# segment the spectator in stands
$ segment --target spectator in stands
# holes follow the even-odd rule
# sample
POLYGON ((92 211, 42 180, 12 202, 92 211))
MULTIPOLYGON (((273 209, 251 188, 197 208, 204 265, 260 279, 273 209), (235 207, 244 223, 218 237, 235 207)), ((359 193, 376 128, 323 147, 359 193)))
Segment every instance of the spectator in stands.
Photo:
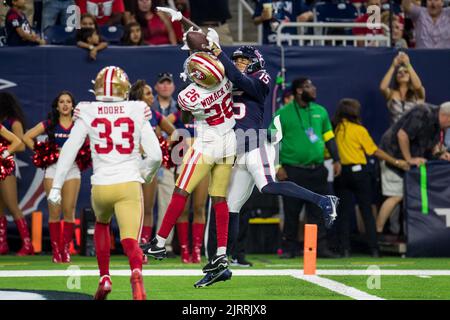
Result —
MULTIPOLYGON (((390 115, 390 123, 391 125, 398 121, 406 112, 416 106, 417 104, 425 101, 425 89, 422 84, 420 79, 411 64, 408 55, 401 51, 394 59, 389 69, 380 84, 380 90, 387 101, 387 105, 390 115), (390 86, 391 82, 394 85, 390 86)), ((382 161, 380 162, 382 186, 382 193, 387 199, 383 202, 378 215, 376 223, 378 233, 382 233, 385 224, 387 220, 391 215, 396 207, 400 204, 403 198, 403 179, 382 161)))
MULTIPOLYGON (((167 72, 163 72, 157 75, 157 81, 154 87, 157 94, 151 110, 156 110, 164 116, 168 117, 172 114, 178 112, 177 101, 173 97, 175 90, 175 86, 172 74, 167 72)), ((173 167, 171 170, 162 167, 157 175, 158 183, 157 199, 158 203, 158 212, 157 231, 161 224, 169 202, 175 184, 173 167)), ((172 231, 167 239, 167 243, 170 244, 173 238, 173 231, 172 231)), ((171 247, 166 246, 168 253, 173 251, 171 247)))
POLYGON ((213 28, 218 33, 221 45, 233 45, 233 40, 229 26, 227 22, 231 17, 229 6, 229 0, 214 0, 213 6, 210 0, 190 0, 191 18, 192 21, 202 28, 206 35, 208 28, 213 28))
POLYGON ((333 125, 335 129, 336 141, 342 165, 342 174, 334 179, 334 186, 336 194, 340 199, 340 203, 338 209, 338 220, 337 222, 341 253, 345 257, 350 257, 350 244, 351 214, 353 211, 353 195, 355 197, 364 221, 366 235, 371 255, 374 257, 379 257, 375 221, 371 211, 372 185, 371 177, 367 163, 366 156, 375 156, 403 170, 409 169, 407 162, 403 160, 396 159, 387 154, 376 146, 366 128, 362 126, 361 113, 361 105, 357 100, 351 99, 342 99, 339 103, 337 110, 333 119, 333 125))
POLYGON ((151 0, 134 0, 138 2, 134 15, 137 22, 141 25, 144 36, 144 40, 147 44, 154 45, 165 45, 170 44, 175 45, 177 42, 174 30, 170 21, 166 14, 156 11, 156 4, 151 0))
MULTIPOLYGON (((276 44, 276 30, 281 22, 307 22, 313 20, 313 13, 303 0, 290 0, 284 1, 262 0, 258 0, 254 11, 253 20, 255 25, 263 24, 263 44, 276 44)), ((294 27, 290 28, 285 28, 285 33, 293 34, 297 34, 297 28, 294 27)))
POLYGON ((99 30, 99 29, 95 16, 89 13, 84 13, 86 14, 82 14, 80 20, 80 27, 83 28, 92 28, 97 30, 98 32, 99 30))
POLYGON ((123 0, 75 0, 80 9, 81 14, 90 13, 95 17, 97 22, 99 26, 112 25, 116 25, 121 24, 121 22, 125 9, 123 0))
POLYGON ((51 26, 55 26, 59 16, 60 25, 65 26, 67 25, 69 14, 67 10, 69 6, 75 5, 75 0, 61 0, 55 1, 47 0, 43 0, 42 17, 42 22, 41 24, 43 33, 46 28, 51 26))
MULTIPOLYGON (((32 23, 29 24, 33 26, 34 10, 34 0, 25 0, 25 8, 23 12, 27 18, 28 21, 32 23)), ((7 12, 9 9, 7 4, 5 3, 8 1, 0 1, 0 27, 5 25, 7 12)))
POLYGON ((391 125, 397 121, 404 113, 416 105, 417 102, 425 102, 425 90, 418 75, 411 64, 409 56, 404 52, 399 52, 393 60, 391 65, 380 84, 380 90, 387 102, 387 106, 390 113, 390 119, 391 125))
POLYGON ((7 13, 5 21, 5 27, 7 36, 6 38, 6 42, 8 46, 19 46, 40 45, 44 45, 46 44, 45 40, 41 39, 32 29, 24 13, 26 6, 25 0, 6 0, 5 3, 10 8, 7 13))
POLYGON ((77 31, 77 43, 78 47, 89 50, 89 56, 92 60, 96 60, 98 52, 107 48, 107 42, 102 42, 97 30, 90 28, 83 28, 77 31))
POLYGON ((121 40, 122 45, 127 46, 140 46, 145 45, 145 44, 141 27, 137 22, 132 22, 125 26, 124 30, 124 34, 121 40))
MULTIPOLYGON (((324 164, 325 144, 332 157, 335 176, 340 174, 341 168, 339 156, 332 127, 326 109, 315 102, 317 97, 316 88, 310 79, 301 77, 296 79, 292 83, 292 90, 294 94, 294 100, 277 111, 275 118, 279 117, 283 134, 280 144, 280 165, 277 172, 277 179, 281 181, 286 180, 293 182, 319 194, 329 194, 328 177, 328 172, 324 164)), ((293 258, 297 254, 295 246, 298 238, 299 215, 304 204, 301 200, 289 197, 283 197, 285 218, 283 232, 283 258, 293 258)), ((323 215, 319 207, 311 203, 306 203, 306 214, 309 223, 318 225, 318 243, 317 248, 319 257, 338 257, 328 247, 323 215)))
MULTIPOLYGON (((406 40, 404 38, 404 18, 398 15, 394 15, 393 17, 392 26, 392 46, 396 48, 404 48, 404 49, 408 48, 408 44, 406 40)), ((386 11, 382 13, 381 18, 381 22, 386 25, 389 26, 389 22, 390 12, 386 11)))
POLYGON ((416 48, 450 48, 450 8, 443 8, 444 0, 426 0, 427 6, 426 8, 418 6, 411 0, 402 0, 402 8, 407 13, 414 23, 415 32, 416 48))

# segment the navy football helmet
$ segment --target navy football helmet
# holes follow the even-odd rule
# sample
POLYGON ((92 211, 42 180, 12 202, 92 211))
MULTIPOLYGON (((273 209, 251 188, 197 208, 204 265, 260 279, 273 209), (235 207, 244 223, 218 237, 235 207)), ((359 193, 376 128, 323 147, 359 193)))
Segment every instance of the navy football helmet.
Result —
POLYGON ((233 52, 232 57, 233 62, 236 58, 242 57, 246 58, 250 60, 250 64, 247 66, 246 73, 250 74, 260 70, 264 68, 265 62, 261 54, 255 47, 245 45, 247 46, 242 46, 237 49, 237 50, 233 52))

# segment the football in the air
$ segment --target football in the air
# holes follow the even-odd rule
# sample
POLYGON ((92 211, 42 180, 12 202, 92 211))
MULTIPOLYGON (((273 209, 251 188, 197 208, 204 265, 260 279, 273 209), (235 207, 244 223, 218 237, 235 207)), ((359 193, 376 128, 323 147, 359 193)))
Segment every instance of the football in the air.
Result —
POLYGON ((206 36, 203 32, 199 31, 188 31, 186 35, 186 43, 191 51, 207 51, 208 41, 206 38, 206 36))

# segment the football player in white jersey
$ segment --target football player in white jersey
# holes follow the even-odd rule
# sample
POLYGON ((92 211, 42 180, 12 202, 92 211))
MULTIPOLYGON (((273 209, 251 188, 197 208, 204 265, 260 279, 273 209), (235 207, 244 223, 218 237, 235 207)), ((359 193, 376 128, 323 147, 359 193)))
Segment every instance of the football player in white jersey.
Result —
POLYGON ((197 52, 190 55, 185 62, 184 67, 185 73, 192 82, 188 87, 181 91, 178 97, 178 103, 184 112, 189 112, 194 116, 197 130, 197 138, 184 157, 180 175, 177 180, 173 194, 157 236, 149 243, 141 245, 145 254, 161 260, 166 256, 165 241, 183 210, 189 195, 206 175, 211 174, 210 186, 208 192, 211 197, 212 203, 216 213, 217 239, 217 253, 203 269, 204 272, 228 269, 228 262, 226 252, 229 212, 226 199, 228 185, 236 151, 236 139, 233 129, 235 122, 232 107, 232 84, 225 75, 222 63, 214 56, 205 52, 197 52))
POLYGON ((142 276, 142 264, 143 254, 138 244, 143 220, 143 212, 141 183, 151 180, 161 163, 162 156, 158 140, 148 121, 151 115, 149 107, 142 101, 126 101, 130 85, 127 74, 118 67, 110 66, 101 70, 95 80, 96 102, 80 102, 73 113, 75 122, 70 136, 62 148, 51 190, 48 197, 49 202, 59 204, 61 200, 61 189, 65 177, 86 137, 89 136, 93 162, 93 169, 91 199, 96 218, 94 238, 100 277, 99 285, 94 298, 103 301, 111 291, 112 284, 109 273, 110 237, 109 225, 113 214, 115 212, 120 231, 121 243, 130 263, 133 300, 145 300, 146 296, 142 276), (146 155, 143 166, 141 161, 140 144, 146 155))

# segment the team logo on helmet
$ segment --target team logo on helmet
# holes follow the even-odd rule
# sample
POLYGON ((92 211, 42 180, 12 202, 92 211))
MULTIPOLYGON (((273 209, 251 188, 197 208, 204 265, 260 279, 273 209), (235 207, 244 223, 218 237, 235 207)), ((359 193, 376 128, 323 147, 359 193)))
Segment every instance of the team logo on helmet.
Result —
POLYGON ((185 62, 184 67, 184 71, 190 80, 200 86, 208 89, 213 88, 221 83, 225 77, 225 72, 223 64, 213 55, 209 53, 203 52, 196 52, 191 55, 185 62))
POLYGON ((109 66, 102 69, 98 74, 95 80, 94 85, 94 91, 97 101, 111 102, 122 101, 128 99, 128 95, 131 85, 128 77, 124 70, 118 67, 114 66, 109 66))

